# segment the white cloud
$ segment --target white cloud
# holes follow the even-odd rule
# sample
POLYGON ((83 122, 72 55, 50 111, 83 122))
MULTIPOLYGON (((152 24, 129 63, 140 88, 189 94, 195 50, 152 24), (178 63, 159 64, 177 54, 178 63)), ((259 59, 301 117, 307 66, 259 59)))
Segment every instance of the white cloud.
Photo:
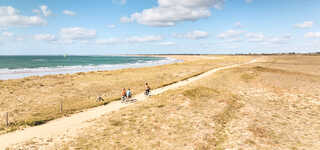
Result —
POLYGON ((61 44, 61 43, 66 44, 71 44, 75 42, 82 43, 80 44, 85 44, 89 43, 92 39, 96 38, 96 30, 83 28, 79 27, 72 27, 68 28, 62 28, 57 36, 50 34, 37 34, 33 36, 33 39, 38 40, 47 41, 49 42, 61 44))
POLYGON ((34 39, 37 40, 51 41, 55 41, 56 39, 57 38, 53 35, 49 34, 36 34, 38 35, 34 35, 34 39))
POLYGON ((151 35, 149 36, 133 36, 128 38, 127 41, 127 42, 132 43, 137 43, 150 42, 159 41, 164 39, 160 36, 156 35, 151 35))
POLYGON ((41 14, 41 10, 37 9, 33 9, 32 12, 34 13, 41 14))
POLYGON ((222 33, 217 36, 219 38, 225 39, 226 38, 234 38, 238 36, 239 36, 244 33, 244 31, 238 30, 229 30, 227 31, 222 33))
POLYGON ((174 34, 175 37, 180 38, 195 39, 200 39, 207 38, 209 36, 208 32, 198 30, 194 30, 194 31, 182 34, 174 34))
POLYGON ((14 8, 10 6, 6 6, 8 7, 0 7, 0 27, 8 27, 14 26, 16 27, 25 26, 44 25, 48 23, 40 17, 38 16, 23 16, 19 14, 19 11, 14 8))
POLYGON ((161 42, 159 43, 158 44, 158 45, 167 46, 172 46, 177 44, 174 42, 161 42))
POLYGON ((121 42, 122 41, 117 38, 108 38, 106 39, 98 39, 96 40, 96 44, 102 44, 100 45, 109 44, 116 44, 121 42))
POLYGON ((287 34, 282 37, 285 39, 292 39, 294 37, 290 34, 287 34))
POLYGON ((47 5, 43 5, 39 7, 41 8, 39 9, 33 9, 32 11, 33 13, 37 13, 38 15, 42 14, 43 16, 47 17, 51 15, 52 15, 52 11, 50 10, 49 10, 47 5))
POLYGON ((265 40, 265 44, 268 44, 276 46, 276 45, 283 44, 288 44, 290 39, 292 39, 292 37, 288 38, 287 36, 283 36, 279 37, 272 37, 265 40))
POLYGON ((112 24, 106 26, 109 28, 116 28, 116 25, 112 24))
POLYGON ((71 16, 75 16, 77 14, 74 12, 69 10, 65 10, 64 9, 63 14, 71 16))
POLYGON ((245 35, 248 41, 251 42, 255 42, 263 44, 282 44, 289 43, 287 42, 293 38, 291 34, 287 34, 283 36, 266 36, 262 33, 248 33, 245 35))
POLYGON ((25 39, 22 37, 16 37, 16 41, 23 41, 25 39))
POLYGON ((314 23, 311 21, 305 21, 305 22, 298 24, 295 25, 295 27, 300 28, 311 28, 312 27, 314 23))
POLYGON ((272 43, 275 44, 280 44, 287 43, 290 38, 291 40, 291 36, 289 39, 287 36, 282 36, 284 37, 273 37, 269 39, 268 38, 266 42, 272 43))
POLYGON ((243 26, 240 22, 236 22, 234 25, 235 28, 242 28, 243 26))
POLYGON ((134 21, 134 19, 126 17, 121 17, 120 20, 121 23, 129 23, 134 21))
POLYGON ((224 3, 224 0, 158 0, 158 6, 153 8, 143 10, 142 12, 137 12, 130 15, 130 17, 122 17, 120 20, 121 22, 126 23, 135 21, 140 24, 151 26, 157 26, 161 27, 174 26, 179 22, 186 21, 194 21, 211 16, 210 8, 214 7, 217 9, 221 9, 224 3))
POLYGON ((42 12, 42 14, 46 17, 52 15, 51 9, 50 11, 48 8, 49 7, 45 5, 41 5, 43 6, 40 6, 40 8, 42 12))
POLYGON ((49 7, 45 5, 41 5, 43 6, 40 6, 40 8, 44 16, 47 16, 45 17, 52 15, 52 12, 47 8, 49 7))
POLYGON ((79 27, 71 27, 69 28, 62 28, 60 31, 60 35, 61 39, 67 41, 82 40, 91 39, 96 37, 96 30, 91 29, 87 29, 79 27))
POLYGON ((247 33, 246 36, 247 37, 249 42, 263 42, 265 39, 265 35, 262 33, 247 33))
POLYGON ((23 41, 25 39, 22 37, 16 37, 16 41, 23 41))
POLYGON ((14 34, 10 32, 2 32, 2 36, 7 37, 12 37, 14 34))
POLYGON ((96 44, 102 44, 100 45, 109 44, 113 44, 130 43, 143 43, 159 41, 163 40, 164 39, 160 36, 156 35, 151 35, 147 36, 133 36, 126 38, 112 38, 98 39, 96 40, 96 44))
POLYGON ((224 42, 227 43, 237 43, 243 41, 243 39, 238 37, 237 38, 233 38, 225 40, 224 42))
POLYGON ((20 36, 18 36, 11 32, 3 31, 5 32, 2 32, 0 36, 0 40, 7 39, 7 40, 20 41, 24 40, 24 38, 20 36))
POLYGON ((127 1, 125 0, 112 0, 112 2, 118 4, 122 4, 122 5, 126 4, 127 1))
POLYGON ((320 32, 309 32, 305 34, 304 37, 307 38, 320 38, 320 32))

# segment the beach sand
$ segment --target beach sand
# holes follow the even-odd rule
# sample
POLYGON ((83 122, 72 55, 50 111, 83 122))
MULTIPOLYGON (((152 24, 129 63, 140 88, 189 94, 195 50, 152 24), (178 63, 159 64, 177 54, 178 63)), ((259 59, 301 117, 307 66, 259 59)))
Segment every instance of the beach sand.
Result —
MULTIPOLYGON (((185 62, 152 67, 138 68, 133 68, 109 71, 102 71, 60 75, 51 75, 40 77, 36 76, 20 79, 0 81, 0 113, 2 117, 0 117, 0 133, 4 133, 31 126, 39 125, 51 120, 58 118, 90 108, 105 104, 115 100, 120 99, 120 93, 122 88, 131 88, 135 94, 143 91, 145 82, 149 82, 153 88, 158 88, 196 75, 207 71, 214 68, 236 63, 248 61, 251 57, 227 57, 223 59, 208 59, 208 55, 203 58, 199 57, 193 57, 187 56, 183 57, 179 56, 172 56, 184 60, 185 62), (4 116, 7 111, 9 115, 10 126, 6 128, 4 116), (104 98, 104 102, 95 102, 98 95, 104 98), (60 107, 61 102, 63 106, 63 112, 60 114, 60 107)), ((217 58, 213 56, 212 58, 217 58)))

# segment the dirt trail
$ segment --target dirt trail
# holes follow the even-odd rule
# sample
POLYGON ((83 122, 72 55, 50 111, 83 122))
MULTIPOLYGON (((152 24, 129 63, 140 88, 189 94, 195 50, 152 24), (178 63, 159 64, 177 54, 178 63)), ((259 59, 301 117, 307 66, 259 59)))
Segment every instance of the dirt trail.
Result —
MULTIPOLYGON (((93 120, 113 111, 116 111, 124 107, 134 104, 135 103, 121 103, 121 101, 115 101, 105 105, 90 109, 83 112, 72 115, 69 117, 65 117, 54 120, 42 125, 28 128, 5 134, 0 136, 0 149, 4 149, 7 147, 32 140, 34 138, 43 138, 48 139, 56 137, 65 133, 68 133, 68 136, 73 137, 71 136, 76 136, 80 128, 81 129, 87 127, 93 124, 92 120, 93 120)), ((168 90, 175 89, 188 84, 194 81, 201 79, 210 75, 218 71, 233 68, 238 66, 253 63, 257 61, 255 59, 247 63, 241 64, 236 64, 224 67, 216 68, 204 73, 186 80, 182 81, 160 88, 152 90, 151 95, 155 95, 159 94, 168 90)), ((142 101, 148 98, 141 93, 132 98, 139 100, 137 101, 142 101)))

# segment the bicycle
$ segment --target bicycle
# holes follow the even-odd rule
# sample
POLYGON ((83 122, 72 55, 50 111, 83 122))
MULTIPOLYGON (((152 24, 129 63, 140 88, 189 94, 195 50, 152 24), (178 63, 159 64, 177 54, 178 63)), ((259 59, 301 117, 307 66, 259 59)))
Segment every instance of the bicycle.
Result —
POLYGON ((150 96, 150 89, 145 90, 145 93, 143 93, 147 96, 150 96))

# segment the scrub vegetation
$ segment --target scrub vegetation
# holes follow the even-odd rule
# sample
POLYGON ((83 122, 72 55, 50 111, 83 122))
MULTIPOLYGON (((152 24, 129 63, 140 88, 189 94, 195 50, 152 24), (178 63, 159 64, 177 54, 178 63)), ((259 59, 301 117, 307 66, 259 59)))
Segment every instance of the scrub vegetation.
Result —
POLYGON ((320 67, 319 56, 270 56, 262 58, 256 63, 218 72, 209 77, 179 89, 166 92, 157 96, 153 96, 147 101, 141 102, 105 116, 95 121, 95 126, 83 129, 82 134, 76 138, 67 140, 57 146, 58 148, 93 149, 178 149, 184 150, 189 149, 275 149, 318 149, 320 145, 320 67))

